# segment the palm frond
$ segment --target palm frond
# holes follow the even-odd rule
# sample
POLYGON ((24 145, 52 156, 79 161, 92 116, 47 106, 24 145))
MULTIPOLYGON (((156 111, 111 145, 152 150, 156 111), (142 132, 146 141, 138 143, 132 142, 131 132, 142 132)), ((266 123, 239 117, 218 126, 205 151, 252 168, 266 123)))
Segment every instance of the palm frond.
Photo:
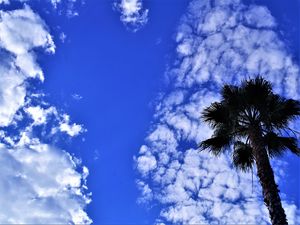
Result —
POLYGON ((215 102, 205 109, 204 110, 202 114, 202 119, 206 122, 210 124, 213 128, 217 126, 220 123, 226 123, 226 122, 228 119, 229 114, 228 110, 224 104, 217 102, 215 102))
POLYGON ((221 92, 223 100, 223 104, 225 104, 230 108, 231 112, 236 109, 240 108, 243 104, 243 100, 241 97, 241 92, 239 87, 232 85, 224 85, 223 89, 222 87, 222 92, 221 92))
POLYGON ((254 161, 253 151, 252 150, 251 146, 240 141, 238 141, 234 143, 233 159, 233 163, 236 168, 243 171, 247 171, 251 169, 253 165, 254 161))
POLYGON ((242 83, 241 88, 247 96, 249 101, 258 101, 258 100, 262 101, 266 98, 271 94, 272 94, 272 87, 270 83, 266 80, 259 76, 254 79, 247 80, 242 83))
POLYGON ((283 128, 287 126, 289 122, 298 116, 300 116, 300 102, 296 100, 290 99, 286 99, 282 98, 277 95, 274 95, 270 101, 268 102, 269 106, 268 105, 269 111, 269 123, 274 127, 279 128, 283 128))
POLYGON ((264 137, 265 145, 267 146, 268 152, 271 158, 272 157, 281 156, 285 151, 289 150, 293 153, 297 155, 300 155, 300 150, 297 145, 297 139, 292 137, 286 137, 278 136, 276 133, 272 132, 268 132, 264 137))
POLYGON ((201 142, 201 143, 199 147, 203 150, 207 150, 211 152, 213 154, 217 156, 219 156, 224 150, 230 146, 231 138, 228 136, 222 135, 224 136, 217 136, 213 137, 201 142))

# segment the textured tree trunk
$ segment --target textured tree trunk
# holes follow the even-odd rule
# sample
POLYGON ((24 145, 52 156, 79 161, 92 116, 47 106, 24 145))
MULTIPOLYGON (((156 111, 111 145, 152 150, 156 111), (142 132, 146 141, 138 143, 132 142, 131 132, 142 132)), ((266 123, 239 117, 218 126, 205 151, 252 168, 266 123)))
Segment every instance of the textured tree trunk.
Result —
POLYGON ((262 189, 264 201, 268 209, 271 221, 273 225, 286 225, 288 224, 284 210, 281 203, 281 199, 280 199, 278 186, 275 182, 274 175, 269 159, 267 152, 264 146, 262 138, 262 134, 259 126, 255 126, 250 132, 249 136, 252 147, 254 152, 253 153, 255 160, 257 168, 257 173, 262 189))

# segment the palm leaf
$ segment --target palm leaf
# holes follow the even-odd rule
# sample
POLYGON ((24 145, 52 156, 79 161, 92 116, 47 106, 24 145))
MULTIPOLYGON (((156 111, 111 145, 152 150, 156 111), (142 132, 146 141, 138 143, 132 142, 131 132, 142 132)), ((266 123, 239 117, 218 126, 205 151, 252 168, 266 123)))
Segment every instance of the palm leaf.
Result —
POLYGON ((229 113, 227 108, 222 104, 218 102, 215 102, 213 103, 203 111, 202 116, 203 120, 208 123, 214 128, 220 123, 226 123, 226 122, 228 119, 229 113))
POLYGON ((224 150, 230 146, 231 138, 228 136, 222 135, 224 136, 219 135, 221 136, 217 136, 213 137, 201 142, 200 147, 203 150, 207 150, 211 152, 213 154, 217 156, 219 156, 224 150))
POLYGON ((260 78, 259 76, 254 79, 247 80, 242 83, 241 88, 243 96, 248 106, 254 106, 259 109, 262 107, 265 107, 265 100, 271 93, 272 95, 272 87, 270 83, 261 77, 260 78))
POLYGON ((288 123, 296 117, 300 115, 300 102, 292 99, 287 99, 287 100, 277 95, 274 95, 268 102, 268 119, 267 123, 276 128, 284 128, 288 126, 288 123))
POLYGON ((241 170, 243 171, 247 171, 251 169, 253 165, 254 161, 253 153, 251 146, 240 141, 238 141, 234 143, 233 159, 233 163, 236 168, 241 170))
POLYGON ((281 156, 286 150, 290 150, 293 153, 297 155, 300 155, 300 150, 297 145, 297 139, 292 137, 285 137, 279 136, 275 133, 273 132, 269 132, 264 136, 264 140, 268 150, 268 152, 271 158, 272 157, 281 156))
POLYGON ((237 110, 243 106, 243 100, 241 95, 241 91, 239 87, 232 85, 224 85, 224 86, 222 89, 222 97, 223 99, 222 104, 227 105, 229 109, 230 107, 230 112, 232 113, 236 110, 237 110))

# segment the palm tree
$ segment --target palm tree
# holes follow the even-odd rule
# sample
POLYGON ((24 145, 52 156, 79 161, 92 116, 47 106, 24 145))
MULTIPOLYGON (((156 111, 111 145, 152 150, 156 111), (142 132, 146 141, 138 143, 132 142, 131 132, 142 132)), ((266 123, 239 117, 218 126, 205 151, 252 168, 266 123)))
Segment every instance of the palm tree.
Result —
POLYGON ((300 102, 292 99, 286 99, 278 95, 273 93, 271 84, 260 76, 242 83, 240 87, 231 85, 225 85, 222 90, 222 98, 220 102, 214 102, 202 112, 202 118, 213 128, 214 132, 213 136, 200 144, 200 148, 209 150, 212 153, 217 156, 232 146, 232 158, 234 166, 238 169, 245 171, 252 169, 253 165, 256 164, 258 178, 262 187, 262 192, 265 203, 269 211, 270 218, 273 225, 283 225, 288 224, 285 213, 281 203, 278 186, 275 182, 274 175, 269 159, 283 154, 287 149, 299 156, 300 151, 297 145, 297 139, 289 135, 293 130, 287 126, 296 117, 300 115, 300 102))

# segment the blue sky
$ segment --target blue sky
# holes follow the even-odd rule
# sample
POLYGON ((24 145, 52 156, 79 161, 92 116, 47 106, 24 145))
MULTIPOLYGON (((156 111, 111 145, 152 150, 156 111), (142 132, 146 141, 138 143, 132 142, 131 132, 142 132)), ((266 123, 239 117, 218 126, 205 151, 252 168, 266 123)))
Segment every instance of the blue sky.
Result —
MULTIPOLYGON (((242 223, 268 223, 268 214, 263 204, 258 181, 254 177, 254 191, 251 187, 251 174, 237 173, 231 166, 229 156, 225 155, 216 160, 208 154, 200 154, 195 148, 211 131, 198 119, 203 108, 219 98, 218 91, 223 83, 238 83, 246 77, 261 74, 273 83, 275 91, 287 97, 300 99, 299 84, 299 0, 294 0, 283 3, 266 0, 245 1, 233 0, 216 1, 204 0, 122 0, 100 1, 96 0, 26 1, 0 1, 0 36, 2 83, 0 87, 1 100, 0 109, 8 113, 0 114, 1 138, 1 165, 5 168, 0 185, 2 193, 9 192, 0 201, 0 223, 78 223, 109 224, 169 224, 226 222, 235 224, 242 223), (15 205, 28 205, 28 209, 12 209, 11 199, 17 199, 15 205)), ((272 161, 290 223, 300 223, 299 158, 288 153, 282 160, 272 161)))

